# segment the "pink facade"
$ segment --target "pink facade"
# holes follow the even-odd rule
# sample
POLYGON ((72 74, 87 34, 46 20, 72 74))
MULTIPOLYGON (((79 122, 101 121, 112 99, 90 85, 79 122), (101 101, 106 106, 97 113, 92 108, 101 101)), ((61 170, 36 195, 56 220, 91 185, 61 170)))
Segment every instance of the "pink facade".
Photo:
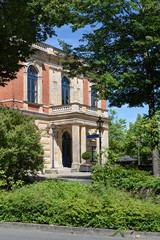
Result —
POLYGON ((42 66, 42 103, 44 106, 43 105, 43 110, 45 113, 49 113, 49 109, 50 97, 49 99, 50 94, 49 81, 49 67, 44 64, 42 66))
POLYGON ((4 87, 0 87, 0 101, 4 101, 5 103, 5 105, 10 106, 13 104, 13 100, 16 100, 17 102, 18 107, 22 107, 22 102, 24 98, 24 91, 23 93, 24 85, 24 68, 21 68, 19 72, 17 74, 17 79, 14 80, 7 83, 8 84, 4 87))
MULTIPOLYGON (((17 77, 16 79, 9 82, 7 84, 5 87, 0 87, 0 102, 9 107, 14 106, 19 108, 23 108, 24 96, 24 90, 25 92, 24 85, 24 68, 20 68, 22 69, 17 73, 17 77)), ((49 114, 50 98, 50 83, 49 68, 46 64, 42 64, 42 98, 43 112, 49 114)), ((83 104, 89 106, 91 105, 89 101, 90 97, 89 96, 89 80, 85 78, 83 78, 83 104)), ((28 102, 28 110, 39 112, 40 110, 40 105, 35 103, 32 103, 28 102)), ((106 100, 101 100, 101 109, 107 110, 106 109, 106 100)))
MULTIPOLYGON (((81 157, 83 152, 88 151, 93 155, 96 148, 98 152, 98 140, 94 139, 87 139, 87 136, 97 133, 97 124, 96 122, 100 116, 104 123, 103 125, 102 146, 108 147, 108 114, 105 100, 97 100, 94 96, 91 82, 87 79, 80 76, 73 78, 69 78, 67 71, 64 71, 61 65, 61 55, 65 54, 60 50, 48 45, 42 43, 38 43, 33 46, 38 51, 25 62, 23 67, 17 74, 17 78, 7 83, 5 87, 0 87, 0 104, 10 107, 17 108, 22 111, 27 116, 34 115, 36 118, 35 122, 37 129, 42 130, 41 143, 44 149, 44 161, 46 169, 54 169, 71 168, 78 171, 83 160, 81 157), (57 134, 52 135, 53 128, 51 128, 54 124, 57 134), (46 133, 47 126, 50 126, 50 131, 51 132, 46 133)), ((106 158, 102 161, 105 162, 106 158)))

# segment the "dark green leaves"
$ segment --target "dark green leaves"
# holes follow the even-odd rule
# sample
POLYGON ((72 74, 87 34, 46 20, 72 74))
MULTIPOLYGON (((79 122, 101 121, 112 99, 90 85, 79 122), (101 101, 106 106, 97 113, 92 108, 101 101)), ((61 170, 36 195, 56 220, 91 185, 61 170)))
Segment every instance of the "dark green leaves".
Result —
POLYGON ((22 179, 28 175, 29 173, 34 175, 38 171, 42 169, 43 165, 43 149, 40 143, 40 134, 37 130, 33 122, 33 118, 29 117, 29 119, 16 110, 8 109, 1 107, 0 110, 0 171, 4 171, 6 178, 13 177, 14 180, 22 179))
POLYGON ((55 26, 59 27, 70 22, 72 18, 71 7, 72 9, 72 1, 44 0, 46 1, 34 0, 6 0, 4 1, 0 0, 0 86, 5 86, 6 82, 16 78, 16 72, 18 72, 21 66, 20 63, 23 63, 28 56, 34 52, 30 50, 32 43, 34 43, 46 40, 49 35, 50 37, 55 34, 54 28, 55 26))

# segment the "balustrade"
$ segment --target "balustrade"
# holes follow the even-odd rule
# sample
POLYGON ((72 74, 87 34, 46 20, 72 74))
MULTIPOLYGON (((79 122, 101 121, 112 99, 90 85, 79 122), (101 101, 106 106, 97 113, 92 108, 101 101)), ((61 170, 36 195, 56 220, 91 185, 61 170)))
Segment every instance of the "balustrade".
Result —
POLYGON ((71 104, 57 106, 53 106, 51 107, 52 111, 52 113, 50 114, 55 115, 67 114, 74 113, 82 113, 93 116, 97 116, 97 118, 100 114, 103 117, 108 117, 108 112, 107 110, 103 110, 101 109, 88 106, 76 103, 71 104))

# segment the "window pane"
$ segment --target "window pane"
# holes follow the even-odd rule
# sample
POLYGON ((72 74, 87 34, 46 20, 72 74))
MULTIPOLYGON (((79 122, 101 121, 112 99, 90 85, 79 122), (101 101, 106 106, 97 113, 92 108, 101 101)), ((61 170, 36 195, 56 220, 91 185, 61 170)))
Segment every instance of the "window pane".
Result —
POLYGON ((35 79, 34 82, 34 89, 36 92, 37 88, 37 79, 35 79))
POLYGON ((34 91, 31 91, 31 102, 35 103, 34 102, 34 91))
POLYGON ((32 78, 31 85, 31 89, 33 92, 35 88, 34 84, 34 80, 32 78))
POLYGON ((28 89, 30 89, 30 78, 28 76, 28 89))
POLYGON ((69 84, 70 86, 69 80, 65 77, 63 77, 62 80, 62 104, 69 104, 70 102, 70 87, 69 84))
POLYGON ((91 106, 93 107, 97 107, 97 104, 96 93, 95 89, 92 89, 91 87, 91 106))
POLYGON ((38 75, 37 74, 35 68, 33 66, 29 66, 28 70, 28 74, 34 76, 38 75))
POLYGON ((93 162, 96 158, 96 147, 94 146, 92 146, 92 160, 93 162))

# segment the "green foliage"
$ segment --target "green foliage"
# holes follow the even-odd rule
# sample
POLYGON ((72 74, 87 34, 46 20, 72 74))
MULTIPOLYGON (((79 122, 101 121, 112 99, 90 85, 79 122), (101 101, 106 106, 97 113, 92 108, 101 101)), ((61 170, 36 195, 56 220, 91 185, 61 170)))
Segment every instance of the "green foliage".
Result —
POLYGON ((112 110, 110 110, 109 115, 109 120, 110 118, 109 125, 109 148, 115 152, 113 153, 115 153, 121 156, 125 154, 125 148, 126 134, 127 130, 126 127, 126 123, 125 119, 119 119, 117 115, 116 111, 112 110))
POLYGON ((124 230, 120 229, 117 229, 112 235, 113 237, 117 235, 117 233, 120 233, 122 235, 120 236, 124 238, 125 237, 125 233, 124 230))
POLYGON ((72 1, 68 0, 69 1, 49 0, 44 1, 38 0, 13 0, 15 1, 7 0, 0 0, 0 47, 1 51, 0 58, 0 86, 4 86, 6 82, 16 78, 16 74, 19 70, 26 58, 31 54, 33 54, 33 50, 31 50, 31 45, 34 43, 46 40, 48 36, 50 37, 55 34, 54 28, 55 26, 60 27, 65 24, 69 23, 73 19, 70 17, 74 14, 70 12, 72 3, 72 1))
POLYGON ((31 117, 26 117, 16 110, 6 108, 1 106, 0 111, 0 168, 1 174, 3 173, 2 179, 8 183, 6 184, 12 185, 10 181, 16 181, 20 179, 22 180, 26 178, 28 174, 35 175, 38 171, 42 169, 43 165, 43 151, 42 147, 40 143, 40 132, 37 131, 34 123, 34 119, 31 117))
POLYGON ((109 128, 109 149, 120 156, 124 155, 128 155, 134 158, 138 158, 138 143, 137 138, 139 138, 139 145, 140 161, 140 165, 145 164, 147 165, 152 156, 152 150, 155 143, 158 147, 159 150, 160 148, 159 144, 160 142, 160 115, 158 110, 155 115, 150 119, 149 119, 147 115, 142 115, 138 114, 135 122, 129 124, 129 129, 126 129, 126 127, 125 120, 121 119, 118 119, 118 116, 117 116, 115 111, 111 111, 110 117, 109 128))
POLYGON ((138 194, 138 193, 143 195, 147 194, 152 195, 152 194, 158 196, 160 193, 160 178, 154 178, 151 174, 150 172, 138 170, 139 169, 127 169, 123 167, 116 165, 111 165, 107 163, 105 166, 96 166, 92 168, 92 181, 95 183, 99 183, 103 184, 108 187, 109 186, 115 187, 119 189, 124 189, 128 191, 131 191, 138 194))
MULTIPOLYGON (((136 1, 120 0, 116 1, 112 0, 108 1, 87 0, 79 4, 77 0, 74 7, 77 12, 77 16, 73 20, 73 30, 84 27, 86 25, 90 25, 91 30, 83 34, 81 46, 72 50, 70 46, 66 46, 65 50, 69 55, 72 54, 72 61, 75 56, 75 62, 71 61, 71 73, 81 70, 90 75, 97 90, 99 90, 100 96, 108 99, 111 106, 116 106, 120 107, 125 104, 127 104, 131 107, 136 106, 142 106, 148 103, 150 111, 149 113, 151 117, 157 108, 159 108, 160 101, 158 97, 160 84, 160 75, 159 62, 160 54, 159 50, 160 40, 160 36, 159 27, 160 23, 159 14, 160 6, 158 0, 142 0, 136 1), (88 62, 88 65, 83 66, 83 62, 88 62)), ((67 69, 69 66, 69 60, 66 64, 67 69)))
POLYGON ((0 173, 0 189, 6 186, 7 184, 6 179, 5 172, 1 170, 0 173))
POLYGON ((142 200, 134 198, 129 194, 122 191, 118 191, 113 188, 106 189, 100 185, 96 188, 96 186, 89 186, 78 183, 69 183, 58 181, 50 181, 36 182, 34 184, 25 186, 20 189, 7 193, 0 193, 0 221, 7 221, 35 223, 41 223, 59 225, 85 227, 112 228, 117 229, 128 229, 146 231, 160 231, 160 226, 159 222, 160 216, 160 205, 157 201, 156 205, 150 200, 142 200))
POLYGON ((114 150, 108 149, 107 154, 107 160, 106 164, 108 165, 113 164, 118 160, 119 160, 119 158, 118 154, 113 151, 114 150))
POLYGON ((11 176, 7 178, 4 171, 0 171, 0 191, 2 191, 6 188, 11 188, 9 189, 14 190, 21 187, 24 183, 22 180, 18 180, 15 182, 13 177, 11 177, 11 176))
MULTIPOLYGON (((160 57, 160 30, 159 32, 160 19, 159 15, 160 9, 159 1, 155 0, 140 0, 136 1, 120 0, 101 1, 93 0, 87 0, 78 5, 76 0, 75 9, 78 15, 73 20, 73 30, 89 25, 91 26, 91 30, 84 34, 82 38, 82 44, 77 48, 73 49, 69 46, 64 47, 68 55, 63 64, 66 69, 70 68, 71 75, 83 72, 92 79, 93 86, 98 93, 99 97, 109 100, 109 106, 115 106, 120 107, 126 104, 130 107, 141 107, 148 104, 149 110, 149 119, 153 117, 156 111, 160 109, 160 69, 159 65, 160 57), (72 57, 71 62, 69 56, 71 55, 72 57)), ((157 144, 156 123, 152 128, 152 139, 153 172, 155 177, 159 176, 158 148, 157 144)))
MULTIPOLYGON (((134 157, 138 155, 137 138, 138 136, 140 140, 139 144, 140 154, 140 163, 147 163, 149 158, 151 158, 151 148, 152 150, 151 143, 151 136, 150 136, 148 127, 146 125, 146 117, 144 116, 142 117, 139 113, 135 122, 136 123, 131 123, 129 124, 129 128, 126 135, 126 154, 132 157, 134 157)), ((150 132, 151 134, 151 130, 150 128, 150 132)))
POLYGON ((91 158, 92 156, 90 152, 85 152, 83 153, 82 154, 82 159, 87 160, 91 158))
POLYGON ((160 140, 160 115, 158 110, 157 112, 150 120, 147 115, 142 116, 138 113, 135 123, 131 123, 129 124, 129 128, 127 131, 125 145, 126 154, 131 156, 134 157, 138 155, 137 139, 139 136, 140 143, 139 141, 140 156, 141 164, 147 164, 149 158, 150 159, 151 159, 153 146, 156 145, 158 146, 158 149, 160 149, 160 144, 159 146, 160 140))

